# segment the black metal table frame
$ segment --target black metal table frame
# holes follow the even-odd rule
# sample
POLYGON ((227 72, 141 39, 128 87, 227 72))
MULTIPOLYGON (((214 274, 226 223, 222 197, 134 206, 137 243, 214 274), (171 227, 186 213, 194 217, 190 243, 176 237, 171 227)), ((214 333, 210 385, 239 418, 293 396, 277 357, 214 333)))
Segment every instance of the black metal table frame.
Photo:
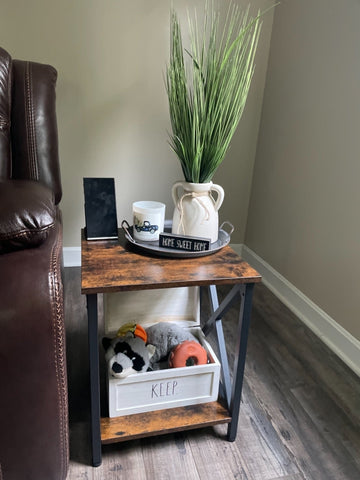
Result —
MULTIPOLYGON (((216 331, 221 367, 220 395, 223 397, 232 419, 228 426, 227 437, 228 441, 234 441, 237 433, 247 347, 254 283, 235 284, 219 306, 216 285, 208 286, 212 314, 202 327, 205 336, 215 327, 216 331), (240 295, 241 299, 238 324, 237 341, 235 352, 235 358, 233 370, 233 382, 231 378, 222 323, 222 318, 240 295)), ((87 294, 89 359, 90 377, 91 411, 91 435, 92 463, 95 467, 101 465, 102 457, 100 422, 100 384, 98 330, 98 294, 87 294)))

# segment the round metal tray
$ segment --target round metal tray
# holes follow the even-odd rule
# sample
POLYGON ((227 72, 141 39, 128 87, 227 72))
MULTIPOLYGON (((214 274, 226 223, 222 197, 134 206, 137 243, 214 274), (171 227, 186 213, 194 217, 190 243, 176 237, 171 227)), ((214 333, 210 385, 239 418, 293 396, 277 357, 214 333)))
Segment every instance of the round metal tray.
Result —
MULTIPOLYGON (((126 220, 123 220, 121 226, 125 233, 125 238, 133 245, 142 251, 150 253, 154 255, 173 258, 189 258, 205 256, 215 253, 230 243, 230 236, 234 229, 233 225, 230 222, 226 221, 222 223, 219 229, 218 240, 210 245, 210 249, 206 251, 192 252, 187 251, 170 249, 159 246, 159 241, 144 242, 133 239, 133 226, 130 226, 126 220), (224 230, 226 224, 230 229, 230 233, 224 230)), ((171 233, 172 221, 166 219, 164 227, 164 232, 171 233)))

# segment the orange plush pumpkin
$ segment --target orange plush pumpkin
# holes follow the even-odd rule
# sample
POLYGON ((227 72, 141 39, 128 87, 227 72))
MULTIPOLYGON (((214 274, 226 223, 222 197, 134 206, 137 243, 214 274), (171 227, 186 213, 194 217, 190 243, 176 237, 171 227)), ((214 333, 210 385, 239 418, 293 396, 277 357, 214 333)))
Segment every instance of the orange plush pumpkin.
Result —
POLYGON ((169 356, 169 367, 182 367, 207 364, 207 352, 198 342, 194 341, 186 340, 175 347, 171 352, 169 356))

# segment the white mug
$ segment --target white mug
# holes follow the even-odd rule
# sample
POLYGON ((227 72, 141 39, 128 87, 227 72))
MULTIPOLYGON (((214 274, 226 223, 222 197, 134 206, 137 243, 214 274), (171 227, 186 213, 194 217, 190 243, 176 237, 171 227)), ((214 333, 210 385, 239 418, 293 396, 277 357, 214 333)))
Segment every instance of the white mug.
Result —
POLYGON ((135 240, 146 241, 154 241, 159 240, 159 233, 164 232, 165 208, 165 204, 154 201, 138 201, 133 203, 132 209, 133 211, 133 235, 135 240))

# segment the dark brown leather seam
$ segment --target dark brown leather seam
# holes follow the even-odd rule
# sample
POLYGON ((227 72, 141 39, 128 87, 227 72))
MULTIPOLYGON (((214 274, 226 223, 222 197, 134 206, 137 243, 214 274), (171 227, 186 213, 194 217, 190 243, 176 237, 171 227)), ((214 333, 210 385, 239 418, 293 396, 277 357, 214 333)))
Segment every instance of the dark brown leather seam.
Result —
POLYGON ((65 359, 65 342, 64 311, 63 304, 62 285, 58 280, 61 276, 59 259, 62 246, 62 242, 61 235, 58 235, 56 242, 52 250, 50 259, 49 286, 52 309, 54 341, 54 358, 58 392, 59 424, 59 447, 61 458, 61 464, 62 472, 59 472, 59 478, 63 478, 67 470, 68 460, 68 430, 67 426, 68 420, 68 410, 67 389, 65 359))
POLYGON ((36 144, 36 140, 35 125, 34 114, 32 84, 32 74, 30 61, 26 63, 25 78, 25 95, 26 103, 25 101, 26 113, 26 123, 28 146, 29 170, 30 178, 34 180, 38 180, 38 173, 36 151, 37 153, 36 144))
POLYGON ((14 238, 14 239, 31 234, 37 235, 37 234, 46 232, 54 227, 55 223, 53 223, 45 227, 34 229, 30 229, 22 230, 18 232, 10 232, 5 234, 0 234, 0 239, 5 239, 14 238))

